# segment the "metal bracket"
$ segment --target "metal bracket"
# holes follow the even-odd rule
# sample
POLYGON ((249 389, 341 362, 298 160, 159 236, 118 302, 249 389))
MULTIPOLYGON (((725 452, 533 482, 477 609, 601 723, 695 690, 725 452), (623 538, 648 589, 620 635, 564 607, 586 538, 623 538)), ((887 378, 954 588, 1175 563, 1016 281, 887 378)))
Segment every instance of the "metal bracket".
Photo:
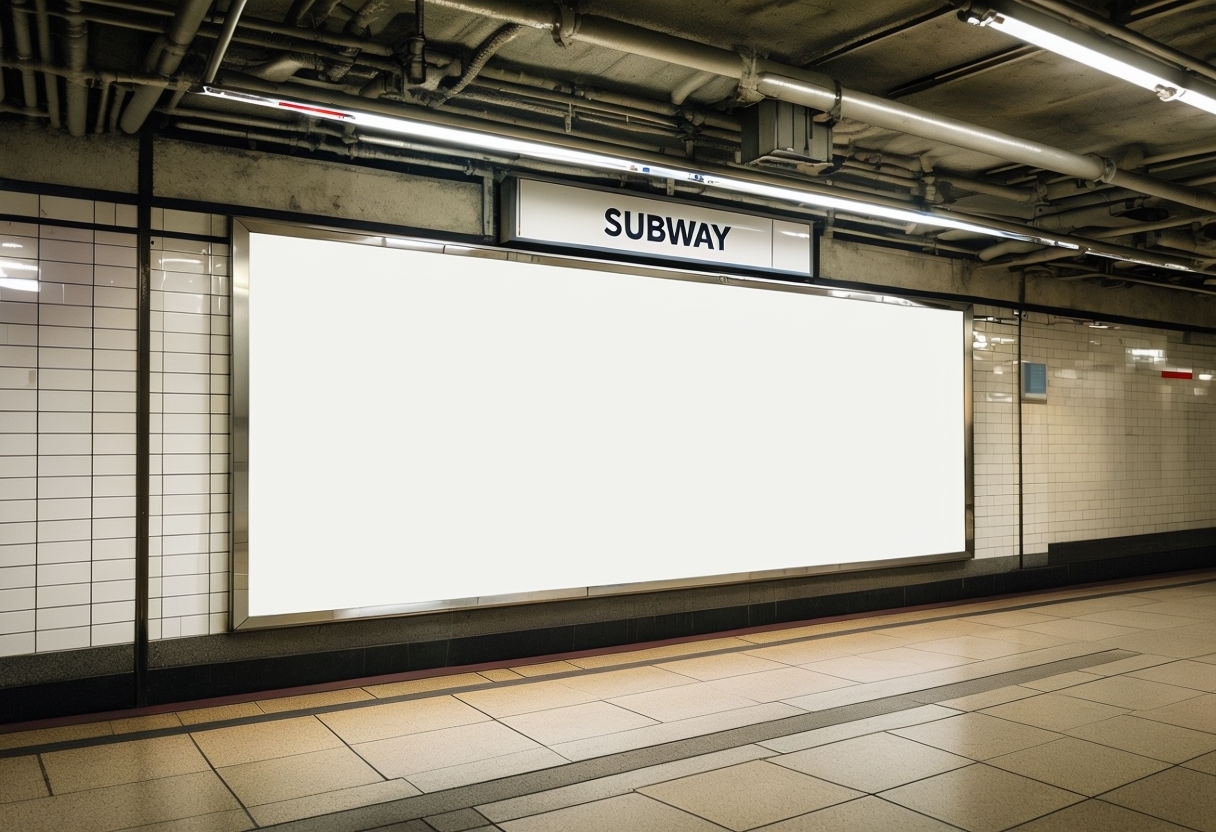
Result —
POLYGON ((555 18, 552 33, 555 43, 564 47, 570 46, 576 34, 578 26, 578 16, 576 7, 568 3, 558 3, 555 10, 555 18))
POLYGON ((1112 159, 1094 154, 1086 154, 1091 158, 1096 159, 1102 166, 1103 172, 1094 180, 1105 184, 1110 184, 1117 173, 1117 165, 1112 159))
POLYGON ((745 48, 739 51, 743 64, 743 69, 736 90, 736 98, 743 103, 752 104, 764 100, 764 95, 758 91, 760 80, 760 60, 755 51, 749 48, 745 48))

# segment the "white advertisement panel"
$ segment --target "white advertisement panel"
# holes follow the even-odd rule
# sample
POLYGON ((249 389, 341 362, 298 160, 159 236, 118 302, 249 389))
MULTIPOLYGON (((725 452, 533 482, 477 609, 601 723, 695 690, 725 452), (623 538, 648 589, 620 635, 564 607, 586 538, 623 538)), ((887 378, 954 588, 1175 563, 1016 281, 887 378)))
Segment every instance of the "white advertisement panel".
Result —
POLYGON ((250 625, 412 610, 635 589, 659 582, 690 582, 965 552, 964 313, 897 303, 862 302, 755 284, 677 279, 261 233, 248 234, 248 368, 247 611, 250 625))

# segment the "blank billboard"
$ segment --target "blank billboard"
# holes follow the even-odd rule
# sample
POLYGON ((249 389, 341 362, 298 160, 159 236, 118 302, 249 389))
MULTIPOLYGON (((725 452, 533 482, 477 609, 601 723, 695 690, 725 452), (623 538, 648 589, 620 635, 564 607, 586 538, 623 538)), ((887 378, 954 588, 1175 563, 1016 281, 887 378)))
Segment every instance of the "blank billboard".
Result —
POLYGON ((245 239, 248 268, 237 302, 238 363, 238 410, 248 410, 248 481, 237 475, 237 625, 254 626, 804 573, 825 568, 964 554, 966 547, 964 312, 957 310, 839 298, 765 281, 645 274, 414 249, 251 231, 245 239))

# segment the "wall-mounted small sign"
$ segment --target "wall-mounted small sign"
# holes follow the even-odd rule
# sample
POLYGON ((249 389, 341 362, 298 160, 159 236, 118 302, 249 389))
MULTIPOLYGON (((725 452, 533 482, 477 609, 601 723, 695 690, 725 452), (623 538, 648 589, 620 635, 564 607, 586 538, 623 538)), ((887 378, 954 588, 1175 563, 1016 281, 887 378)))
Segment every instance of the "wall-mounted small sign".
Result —
POLYGON ((504 181, 501 238, 503 242, 530 242, 635 257, 657 258, 779 272, 804 277, 812 277, 814 237, 811 224, 721 210, 683 202, 663 200, 616 191, 578 187, 522 178, 504 181))
POLYGON ((1045 363, 1022 362, 1022 387, 1021 396, 1023 401, 1032 402, 1045 402, 1047 398, 1047 372, 1045 363))

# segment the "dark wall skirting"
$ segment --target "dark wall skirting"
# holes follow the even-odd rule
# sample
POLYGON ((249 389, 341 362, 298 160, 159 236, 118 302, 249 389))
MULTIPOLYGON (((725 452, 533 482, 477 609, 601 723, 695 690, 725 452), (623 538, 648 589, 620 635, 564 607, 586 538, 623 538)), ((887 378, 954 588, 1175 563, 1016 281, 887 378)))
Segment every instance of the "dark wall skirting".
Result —
MULTIPOLYGON (((1162 573, 1208 568, 1216 564, 1216 529, 1193 532, 1051 546, 1044 566, 899 585, 813 595, 706 609, 502 632, 245 659, 149 668, 145 680, 147 705, 159 705, 402 673, 511 661, 780 624, 1024 592, 1162 573), (1161 548, 1140 552, 1149 537, 1161 548), (1108 555, 1101 560, 1086 556, 1100 550, 1108 555)), ((135 697, 133 673, 111 673, 87 678, 0 688, 0 724, 118 710, 128 707, 135 697)))

